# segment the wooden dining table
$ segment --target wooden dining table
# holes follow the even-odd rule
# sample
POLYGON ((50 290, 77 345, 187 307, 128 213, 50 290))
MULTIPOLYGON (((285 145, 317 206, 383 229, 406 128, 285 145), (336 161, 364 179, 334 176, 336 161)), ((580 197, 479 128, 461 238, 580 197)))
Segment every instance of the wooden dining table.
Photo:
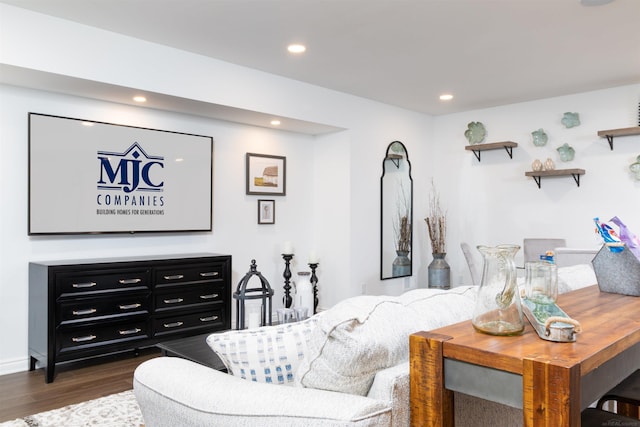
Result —
POLYGON ((557 304, 571 317, 581 324, 582 332, 578 333, 575 342, 561 343, 542 340, 527 321, 523 334, 515 336, 495 336, 477 332, 469 320, 427 332, 419 332, 410 336, 410 395, 411 425, 415 427, 436 426, 454 426, 454 391, 522 409, 524 427, 580 427, 580 412, 640 367, 640 297, 601 292, 596 285, 560 295, 557 304))

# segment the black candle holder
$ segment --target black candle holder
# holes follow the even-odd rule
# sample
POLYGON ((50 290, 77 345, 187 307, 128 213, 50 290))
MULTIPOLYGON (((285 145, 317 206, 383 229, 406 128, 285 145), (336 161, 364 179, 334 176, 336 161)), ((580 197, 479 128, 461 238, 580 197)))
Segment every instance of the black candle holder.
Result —
POLYGON ((293 254, 281 254, 285 262, 285 269, 283 273, 284 281, 285 285, 284 286, 284 290, 285 294, 283 298, 283 301, 285 308, 291 308, 292 302, 292 298, 290 294, 291 287, 290 280, 292 276, 290 268, 290 263, 294 256, 293 254))
POLYGON ((312 285, 313 289, 314 299, 314 310, 313 314, 316 314, 319 300, 318 297, 318 289, 317 287, 318 279, 316 275, 316 268, 318 267, 319 263, 310 263, 308 264, 311 270, 311 276, 310 281, 312 285))

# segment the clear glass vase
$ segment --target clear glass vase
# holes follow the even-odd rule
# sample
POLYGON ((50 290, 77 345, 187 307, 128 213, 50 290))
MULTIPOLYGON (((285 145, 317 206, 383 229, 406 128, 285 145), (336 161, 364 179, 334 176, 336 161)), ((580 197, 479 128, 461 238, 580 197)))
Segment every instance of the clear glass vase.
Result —
POLYGON ((481 332, 493 335, 519 335, 524 329, 524 322, 516 276, 516 270, 514 258, 521 246, 515 245, 500 245, 495 247, 481 246, 476 247, 484 258, 483 274, 473 315, 472 322, 475 329, 481 332))

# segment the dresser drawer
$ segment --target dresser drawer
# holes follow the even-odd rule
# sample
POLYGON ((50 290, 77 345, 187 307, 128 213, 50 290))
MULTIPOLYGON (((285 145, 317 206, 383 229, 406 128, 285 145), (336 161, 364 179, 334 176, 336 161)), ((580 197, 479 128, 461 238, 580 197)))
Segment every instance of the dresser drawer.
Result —
POLYGON ((220 285, 211 283, 202 285, 193 285, 182 287, 177 287, 164 290, 155 294, 155 307, 156 311, 161 311, 174 309, 189 306, 205 305, 223 301, 224 295, 223 293, 224 287, 220 285))
POLYGON ((90 321, 114 319, 122 317, 151 313, 151 292, 144 293, 126 293, 125 295, 117 294, 115 296, 107 295, 97 298, 83 298, 63 300, 58 303, 57 312, 57 323, 61 325, 72 324, 90 321))
POLYGON ((190 264, 156 269, 155 285, 160 285, 201 282, 204 281, 220 281, 224 280, 225 271, 223 263, 201 263, 199 264, 190 264))
POLYGON ((146 339, 150 337, 149 331, 148 322, 144 320, 123 322, 112 324, 98 324, 91 326, 76 328, 61 328, 58 333, 58 343, 60 352, 88 349, 89 348, 115 344, 120 342, 131 341, 146 339))
POLYGON ((98 271, 68 274, 60 274, 56 276, 57 293, 60 297, 97 293, 120 291, 129 291, 139 289, 147 289, 150 285, 150 274, 149 270, 137 270, 98 271))
POLYGON ((213 331, 220 329, 224 326, 224 314, 222 308, 215 308, 195 313, 186 313, 179 315, 160 317, 156 318, 153 323, 154 335, 159 336, 194 329, 209 329, 213 331))

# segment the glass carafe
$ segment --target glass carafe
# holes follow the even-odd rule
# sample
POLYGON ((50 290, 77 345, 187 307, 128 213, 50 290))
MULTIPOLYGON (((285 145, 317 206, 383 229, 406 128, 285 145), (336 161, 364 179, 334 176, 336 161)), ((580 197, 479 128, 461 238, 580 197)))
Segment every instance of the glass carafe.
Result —
POLYGON ((524 322, 516 276, 516 269, 514 259, 515 255, 521 246, 516 245, 500 245, 495 247, 481 246, 476 247, 482 255, 484 260, 483 273, 472 321, 474 328, 481 332, 494 335, 518 335, 524 330, 524 322))

